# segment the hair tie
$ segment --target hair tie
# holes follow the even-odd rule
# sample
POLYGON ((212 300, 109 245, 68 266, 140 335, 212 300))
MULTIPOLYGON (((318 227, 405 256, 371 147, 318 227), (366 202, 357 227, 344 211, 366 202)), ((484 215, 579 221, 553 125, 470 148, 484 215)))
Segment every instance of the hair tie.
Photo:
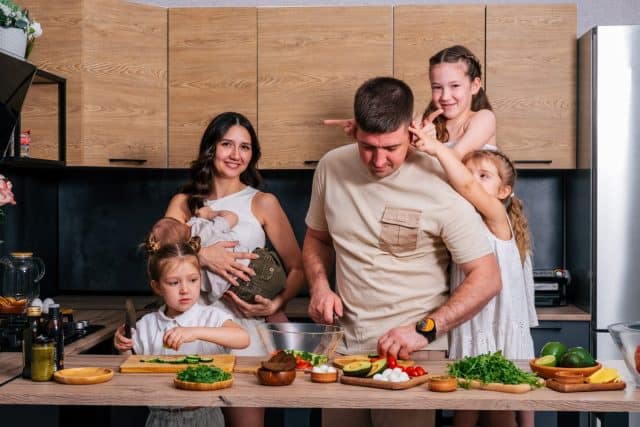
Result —
POLYGON ((160 244, 154 236, 151 236, 146 243, 146 249, 149 255, 152 255, 156 253, 160 248, 160 244))

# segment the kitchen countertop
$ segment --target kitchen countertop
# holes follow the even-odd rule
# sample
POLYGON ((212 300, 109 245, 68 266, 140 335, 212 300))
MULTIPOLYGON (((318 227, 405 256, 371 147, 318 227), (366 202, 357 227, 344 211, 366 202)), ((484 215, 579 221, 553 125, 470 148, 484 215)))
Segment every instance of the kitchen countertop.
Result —
MULTIPOLYGON (((344 385, 339 383, 323 384, 312 383, 307 375, 300 373, 293 384, 284 388, 260 386, 253 374, 235 373, 233 387, 226 389, 203 393, 175 389, 172 383, 173 374, 120 374, 117 367, 127 358, 122 356, 73 355, 65 359, 66 367, 99 366, 114 369, 115 374, 112 380, 106 383, 80 386, 63 385, 52 382, 39 383, 17 378, 0 387, 0 404, 19 405, 41 404, 45 402, 51 405, 103 405, 130 406, 134 401, 136 405, 165 406, 234 406, 306 408, 314 407, 335 408, 379 408, 412 409, 418 407, 428 409, 468 409, 624 412, 640 412, 640 391, 629 383, 626 390, 617 391, 574 393, 560 393, 544 388, 521 394, 514 394, 475 390, 459 390, 453 393, 434 393, 421 386, 401 391, 395 391, 344 385)), ((421 363, 429 372, 436 374, 444 372, 446 362, 426 361, 421 363)), ((257 363, 258 358, 240 357, 236 367, 251 367, 257 363)), ((621 361, 604 361, 604 366, 615 366, 628 374, 621 361)), ((19 355, 14 353, 13 358, 17 360, 19 355)), ((521 367, 528 365, 522 360, 521 367)))

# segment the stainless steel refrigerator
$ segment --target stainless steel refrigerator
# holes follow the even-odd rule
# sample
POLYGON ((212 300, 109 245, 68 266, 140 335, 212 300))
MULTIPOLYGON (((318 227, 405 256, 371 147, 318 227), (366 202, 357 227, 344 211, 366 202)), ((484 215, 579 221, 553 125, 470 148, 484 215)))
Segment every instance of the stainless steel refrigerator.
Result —
POLYGON ((640 25, 628 26, 597 26, 580 37, 578 43, 578 119, 577 170, 568 178, 566 210, 567 266, 574 278, 575 300, 592 314, 592 350, 600 360, 622 358, 606 329, 609 324, 640 319, 640 25))

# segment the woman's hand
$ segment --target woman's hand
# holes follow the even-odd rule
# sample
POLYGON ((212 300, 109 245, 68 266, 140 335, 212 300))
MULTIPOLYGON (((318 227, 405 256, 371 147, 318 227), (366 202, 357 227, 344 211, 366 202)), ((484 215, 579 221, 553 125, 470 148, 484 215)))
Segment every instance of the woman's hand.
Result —
POLYGON ((199 255, 199 259, 202 265, 211 271, 220 276, 234 285, 238 285, 236 277, 246 281, 250 281, 250 276, 255 276, 254 270, 236 260, 241 259, 255 259, 259 256, 250 252, 231 252, 226 249, 236 247, 238 242, 221 241, 213 245, 201 249, 199 255))
POLYGON ((233 292, 227 291, 223 296, 228 302, 232 302, 245 317, 267 317, 277 312, 282 307, 283 303, 282 297, 279 295, 272 300, 258 295, 255 296, 255 303, 251 304, 241 299, 233 292))
MULTIPOLYGON (((121 325, 116 331, 114 335, 114 341, 113 343, 116 350, 121 354, 132 350, 133 346, 133 340, 130 338, 126 338, 124 334, 124 325, 121 325)), ((132 336, 135 330, 132 328, 132 336)))

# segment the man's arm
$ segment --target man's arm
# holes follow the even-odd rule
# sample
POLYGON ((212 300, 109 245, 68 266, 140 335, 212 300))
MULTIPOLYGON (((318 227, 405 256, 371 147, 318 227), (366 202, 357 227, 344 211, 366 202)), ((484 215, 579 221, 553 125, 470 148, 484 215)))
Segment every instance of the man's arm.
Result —
POLYGON ((339 297, 330 289, 328 278, 328 274, 331 270, 334 260, 334 250, 332 244, 332 240, 329 232, 316 230, 308 227, 304 240, 302 254, 304 270, 308 281, 310 295, 311 297, 308 310, 311 317, 315 322, 320 323, 333 324, 333 313, 341 317, 342 315, 342 304, 339 297))
MULTIPOLYGON (((447 302, 428 315, 435 321, 438 336, 443 335, 453 328, 467 321, 484 308, 488 301, 500 292, 502 286, 499 269, 495 255, 489 254, 460 265, 466 276, 465 279, 447 301, 447 302)), ((391 329, 378 340, 378 353, 385 358, 388 354, 405 359, 409 359, 412 352, 422 349, 427 345, 427 339, 418 333, 415 328, 415 323, 391 329)))
POLYGON ((490 254, 460 265, 466 277, 445 303, 429 315, 435 322, 438 335, 444 334, 470 319, 485 307, 490 300, 499 293, 502 288, 500 271, 494 254, 490 254))

